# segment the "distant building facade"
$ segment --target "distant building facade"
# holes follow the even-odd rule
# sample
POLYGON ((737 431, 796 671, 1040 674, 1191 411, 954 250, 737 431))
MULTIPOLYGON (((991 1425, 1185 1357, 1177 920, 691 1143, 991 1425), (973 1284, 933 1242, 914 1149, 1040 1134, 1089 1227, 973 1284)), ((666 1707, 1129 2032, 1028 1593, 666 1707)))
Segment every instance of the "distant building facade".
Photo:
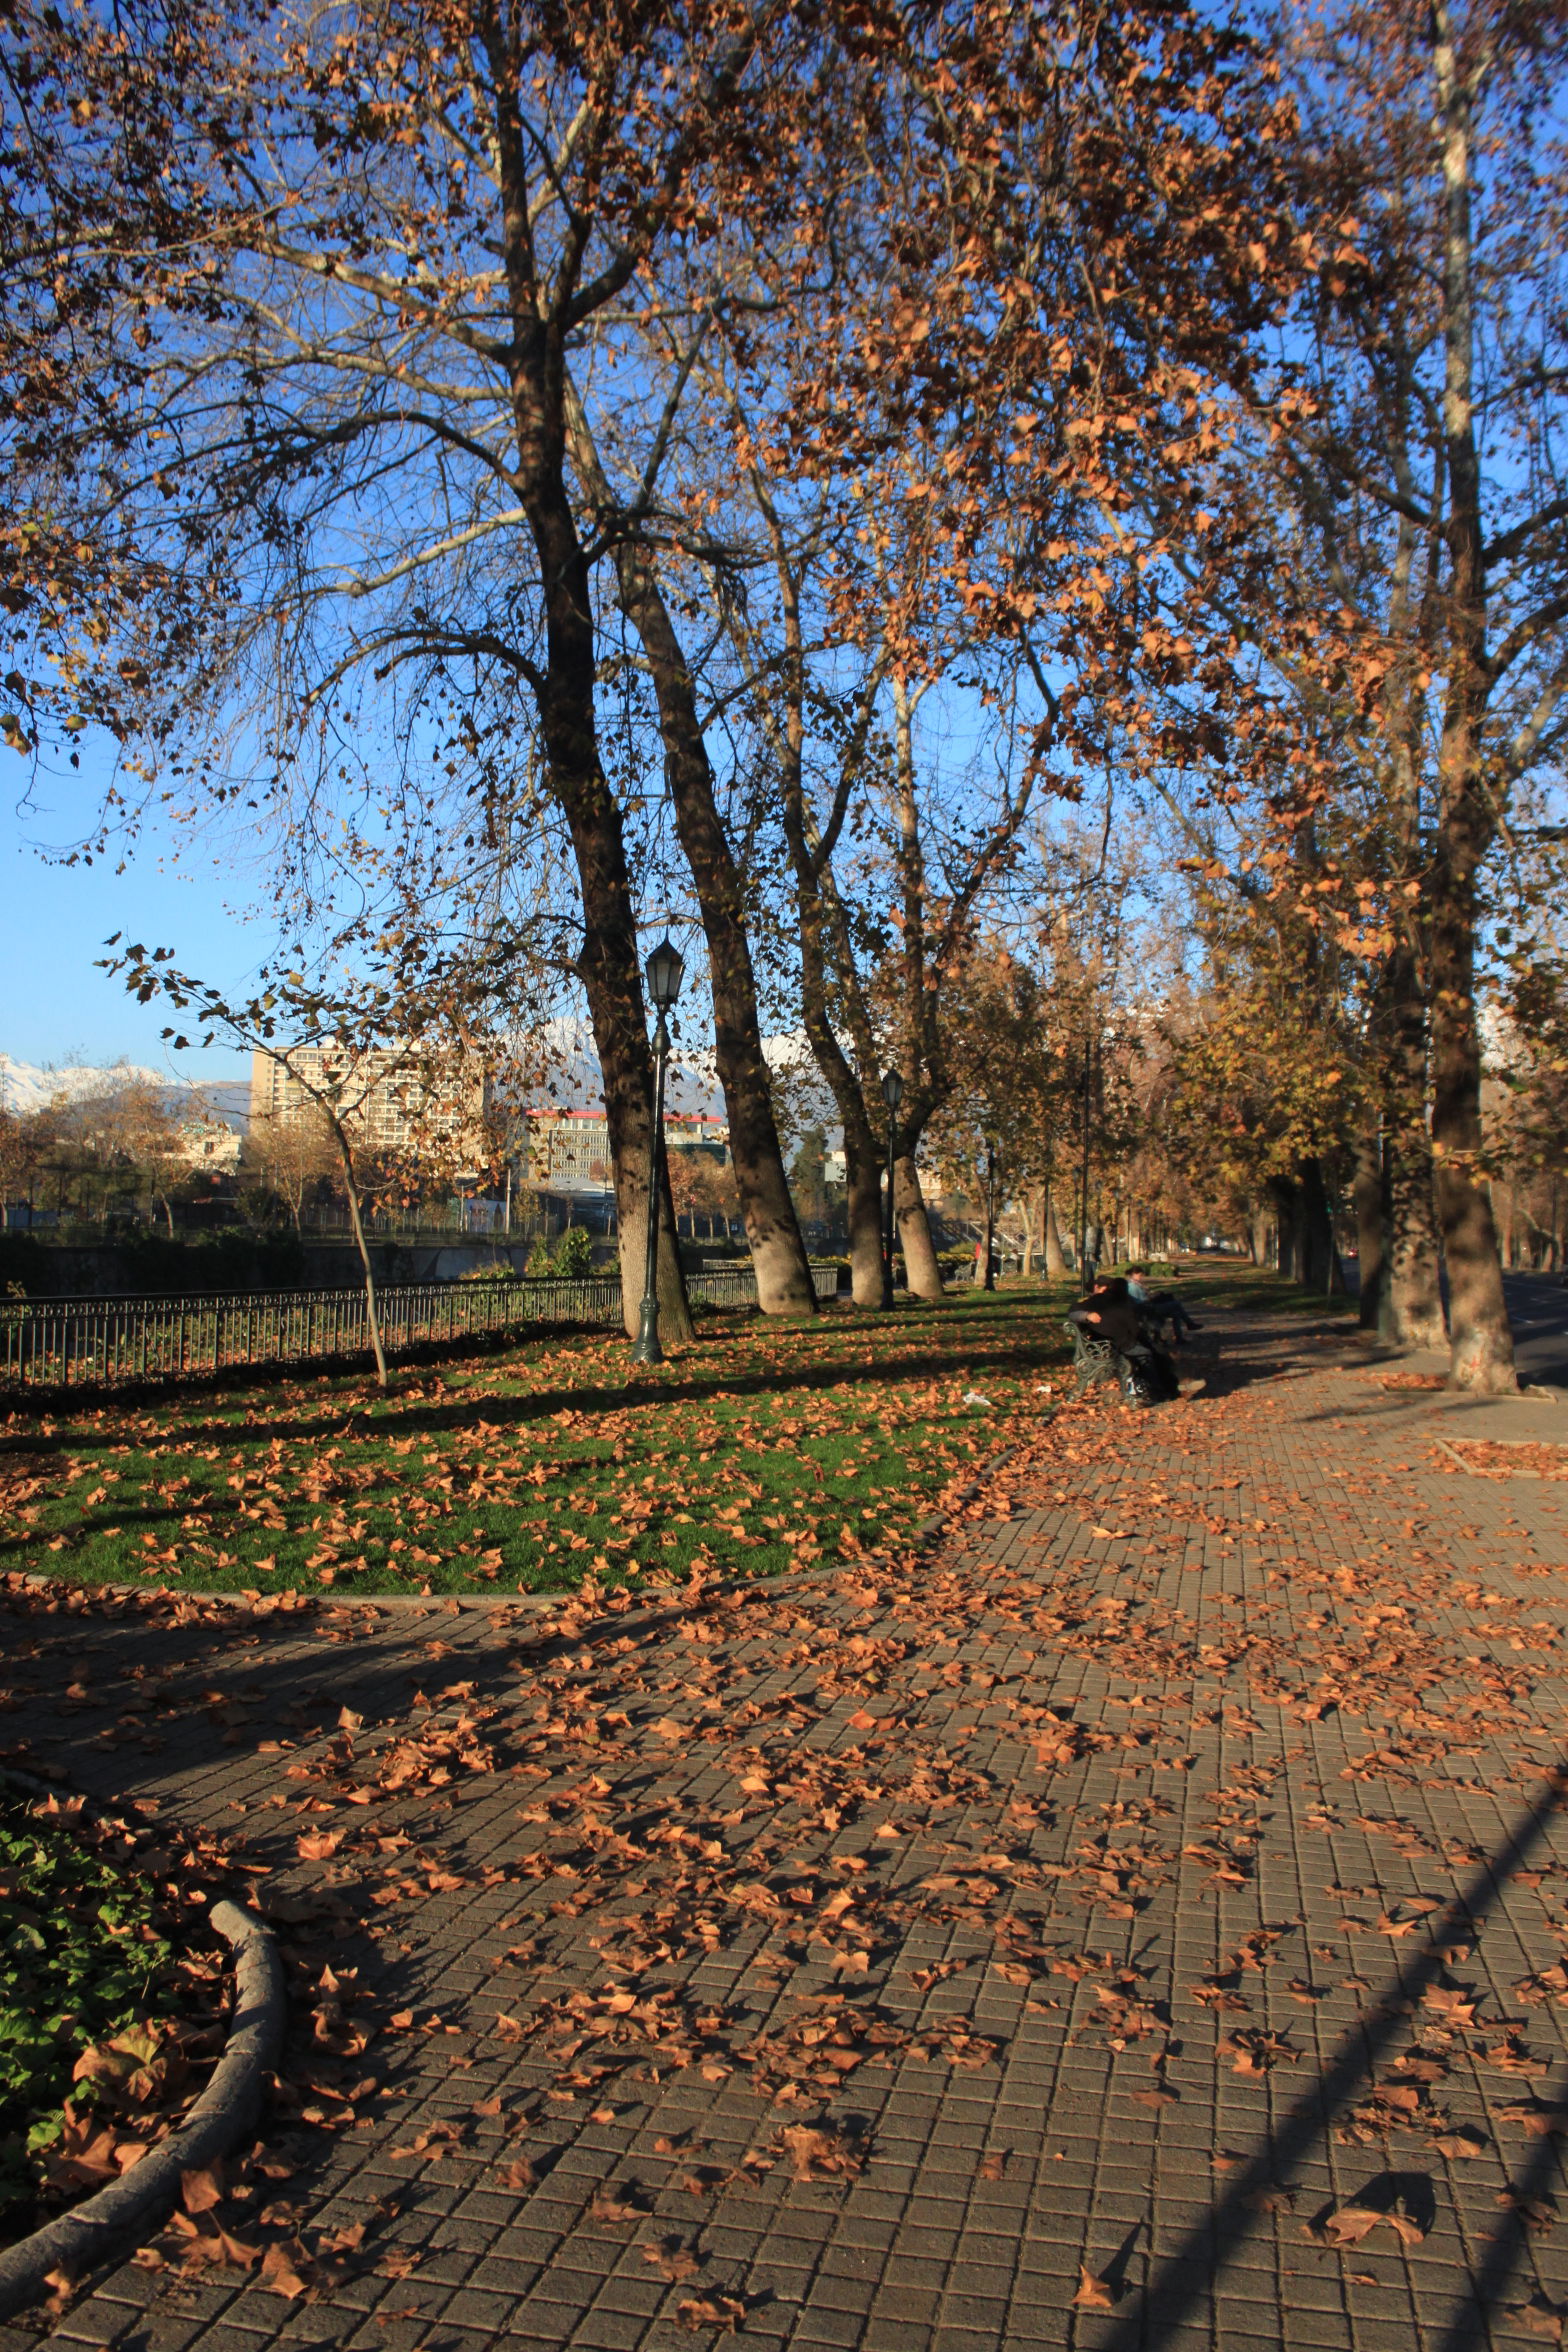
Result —
POLYGON ((487 1102, 487 1086, 477 1075, 434 1087, 397 1047, 377 1048, 349 1058, 328 1047, 293 1050, 289 1066, 263 1050, 253 1054, 250 1101, 252 1133, 264 1132, 268 1125, 285 1128, 307 1121, 315 1107, 310 1090, 313 1085, 327 1091, 341 1076, 341 1094, 349 1104, 343 1123, 358 1148, 390 1155, 428 1153, 433 1143, 446 1140, 477 1151, 487 1102))
MULTIPOLYGON (((602 1107, 583 1109, 542 1109, 524 1114, 526 1135, 525 1178, 531 1184, 542 1189, 609 1190, 614 1180, 607 1117, 602 1107)), ((665 1113, 665 1135, 667 1150, 701 1150, 722 1165, 729 1163, 728 1124, 712 1114, 665 1113)))
POLYGON ((218 1119, 200 1118, 183 1124, 179 1131, 183 1156, 191 1167, 213 1171, 232 1172, 238 1165, 241 1153, 241 1137, 232 1127, 218 1119))

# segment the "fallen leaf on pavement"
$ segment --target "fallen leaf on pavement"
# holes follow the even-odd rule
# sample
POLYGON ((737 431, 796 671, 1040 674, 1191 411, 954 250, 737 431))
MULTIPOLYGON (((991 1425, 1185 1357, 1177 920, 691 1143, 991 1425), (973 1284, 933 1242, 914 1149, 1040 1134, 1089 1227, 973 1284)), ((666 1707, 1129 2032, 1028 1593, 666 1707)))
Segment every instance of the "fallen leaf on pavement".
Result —
POLYGON ((1074 2307, 1097 2310, 1113 2310, 1117 2297, 1111 2285, 1103 2278, 1093 2273, 1086 2264, 1080 2264, 1080 2284, 1072 2300, 1074 2307))

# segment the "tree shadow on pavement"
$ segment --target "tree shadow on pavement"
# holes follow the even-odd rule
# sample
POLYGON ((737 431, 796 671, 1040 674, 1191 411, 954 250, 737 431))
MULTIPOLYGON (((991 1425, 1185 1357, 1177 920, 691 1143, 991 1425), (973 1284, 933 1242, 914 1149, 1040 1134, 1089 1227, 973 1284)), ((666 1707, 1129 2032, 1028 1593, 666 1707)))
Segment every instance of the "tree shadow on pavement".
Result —
MULTIPOLYGON (((1287 2178, 1369 2074, 1392 2038, 1408 2023, 1412 2005, 1444 1968, 1451 1945, 1472 1940, 1474 1930, 1512 1875, 1522 1868, 1568 1800, 1568 1755, 1549 1768, 1542 1796, 1520 1816, 1508 1837, 1474 1869, 1459 1894, 1432 1919, 1429 1945, 1398 1972, 1380 2000, 1362 2013, 1312 2086, 1295 2101, 1245 2168, 1237 2172, 1206 2218, 1190 2230, 1173 2252, 1152 2262, 1139 2302, 1109 2322, 1095 2341, 1095 2352, 1155 2352, 1163 2344, 1187 2339, 1205 2304, 1219 2292, 1223 2272, 1259 2221, 1271 2184, 1287 2178)), ((1523 2224, 1496 2233, 1434 2352, 1467 2352, 1486 2339, 1485 2317, 1508 2285, 1525 2233, 1523 2224)), ((1545 2133, 1519 2187, 1528 2196, 1556 2174, 1557 2160, 1552 2136, 1545 2133)))

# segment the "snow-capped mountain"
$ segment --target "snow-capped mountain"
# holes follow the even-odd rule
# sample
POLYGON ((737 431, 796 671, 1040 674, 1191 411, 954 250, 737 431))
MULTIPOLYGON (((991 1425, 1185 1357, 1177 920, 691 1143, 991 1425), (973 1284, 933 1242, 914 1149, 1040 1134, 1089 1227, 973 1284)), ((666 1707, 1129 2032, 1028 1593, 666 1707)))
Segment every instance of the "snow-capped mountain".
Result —
POLYGON ((26 1116, 62 1099, 69 1101, 93 1094, 120 1081, 146 1082, 160 1089, 170 1110, 176 1112, 195 1097, 203 1111, 242 1131, 248 1118, 249 1090, 246 1080, 209 1083, 182 1080, 163 1071, 124 1062, 106 1066, 74 1065, 52 1068, 29 1064, 0 1052, 0 1110, 26 1116))

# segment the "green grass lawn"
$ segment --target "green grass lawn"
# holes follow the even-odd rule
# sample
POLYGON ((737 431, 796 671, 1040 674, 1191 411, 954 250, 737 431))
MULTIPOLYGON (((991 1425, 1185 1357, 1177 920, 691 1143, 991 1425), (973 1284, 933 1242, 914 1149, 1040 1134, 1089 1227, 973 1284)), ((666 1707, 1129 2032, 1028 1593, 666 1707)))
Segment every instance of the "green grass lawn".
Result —
POLYGON ((575 1333, 532 1340, 500 1355, 402 1373, 387 1399, 364 1376, 297 1378, 275 1385, 9 1417, 0 1461, 0 1565, 92 1582, 131 1581, 200 1590, 444 1593, 574 1588, 590 1571, 606 1584, 668 1579, 698 1566, 753 1575, 910 1535, 954 1476, 988 1458, 1047 1407, 1041 1384, 1061 1381, 1068 1350, 1060 1320, 1071 1291, 1019 1284, 994 1295, 959 1293, 937 1309, 903 1305, 889 1315, 859 1315, 837 1306, 803 1327, 723 1316, 658 1368, 634 1368, 622 1337, 575 1333))

